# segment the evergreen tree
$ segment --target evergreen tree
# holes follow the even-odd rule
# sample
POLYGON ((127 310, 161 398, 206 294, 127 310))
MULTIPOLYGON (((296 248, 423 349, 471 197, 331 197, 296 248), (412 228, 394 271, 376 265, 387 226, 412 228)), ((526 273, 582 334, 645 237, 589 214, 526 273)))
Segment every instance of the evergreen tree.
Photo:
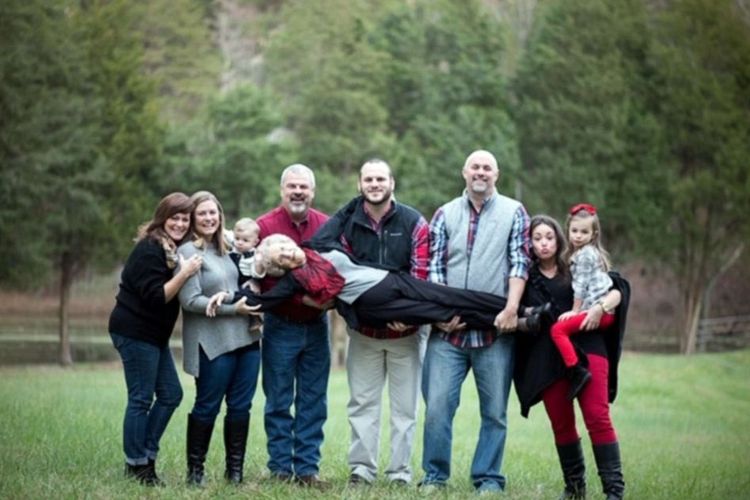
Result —
POLYGON ((586 201, 599 206, 605 239, 618 259, 626 252, 646 251, 642 242, 652 239, 661 232, 654 221, 661 219, 667 211, 661 191, 670 178, 661 165, 663 142, 661 131, 650 109, 651 103, 645 88, 652 70, 647 59, 648 43, 648 17, 641 0, 608 0, 600 2, 570 0, 552 2, 539 12, 526 54, 514 83, 514 115, 518 129, 527 207, 533 212, 544 211, 561 217, 572 204, 586 201))
POLYGON ((221 55, 212 39, 212 27, 214 23, 214 3, 206 0, 138 0, 129 4, 127 15, 132 19, 131 26, 144 46, 142 65, 156 85, 158 111, 161 119, 171 124, 180 124, 201 111, 218 89, 222 63, 221 55))
POLYGON ((378 152, 383 144, 390 142, 386 128, 387 114, 381 101, 385 81, 381 69, 383 56, 368 43, 369 22, 373 9, 366 1, 323 0, 318 2, 290 2, 282 7, 279 17, 283 22, 270 40, 266 58, 270 85, 283 97, 287 124, 298 138, 301 155, 300 160, 315 168, 328 167, 337 172, 350 172, 358 168, 364 159, 378 152))
POLYGON ((281 130, 282 118, 271 95, 252 85, 243 85, 215 98, 210 102, 206 113, 184 127, 173 129, 167 159, 176 167, 169 181, 190 190, 209 189, 221 200, 229 224, 234 219, 245 216, 255 216, 278 201, 278 177, 282 167, 296 161, 296 144, 281 130))
POLYGON ((150 90, 140 76, 140 43, 131 36, 126 2, 88 2, 81 8, 67 1, 48 2, 12 0, 3 4, 8 49, 0 57, 4 77, 0 93, 4 119, 0 129, 3 185, 9 195, 2 211, 23 223, 8 230, 6 252, 23 274, 4 272, 0 277, 4 282, 30 286, 34 282, 21 283, 26 270, 40 282, 46 282, 54 270, 59 272, 61 364, 71 364, 68 325, 68 310, 71 286, 77 275, 88 265, 111 265, 123 255, 136 226, 136 218, 143 218, 147 191, 143 187, 152 167, 158 163, 159 131, 149 104, 150 90))
POLYGON ((502 71, 503 53, 503 38, 501 25, 492 12, 480 2, 473 0, 459 3, 442 0, 414 2, 392 9, 379 25, 372 38, 377 48, 389 54, 384 68, 387 75, 386 100, 391 130, 398 136, 399 145, 394 165, 405 164, 404 172, 400 173, 400 191, 429 216, 435 208, 460 192, 463 186, 460 170, 467 155, 475 149, 489 149, 496 155, 501 168, 501 190, 512 195, 511 181, 517 173, 518 157, 515 145, 515 130, 507 112, 505 81, 502 71), (429 179, 429 189, 425 189, 425 179, 429 179))
POLYGON ((671 175, 671 182, 665 186, 665 196, 669 200, 671 211, 663 226, 665 233, 660 246, 666 261, 674 271, 680 285, 685 317, 680 334, 680 350, 687 354, 694 352, 698 323, 706 293, 712 282, 744 249, 750 230, 747 214, 750 210, 750 119, 750 30, 735 10, 737 5, 728 0, 679 0, 672 3, 656 17, 656 39, 652 53, 655 71, 653 86, 658 115, 668 146, 668 155, 665 164, 671 175))

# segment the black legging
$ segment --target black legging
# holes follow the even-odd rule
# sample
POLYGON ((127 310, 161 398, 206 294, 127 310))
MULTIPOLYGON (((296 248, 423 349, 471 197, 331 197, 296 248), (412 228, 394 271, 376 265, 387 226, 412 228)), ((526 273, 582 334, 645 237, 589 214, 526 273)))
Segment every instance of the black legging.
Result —
POLYGON ((361 324, 377 328, 383 328, 390 322, 397 321, 411 325, 416 325, 449 321, 457 314, 469 329, 493 329, 496 316, 506 306, 506 298, 485 292, 456 288, 417 279, 407 274, 390 272, 385 279, 361 295, 352 305, 361 324))

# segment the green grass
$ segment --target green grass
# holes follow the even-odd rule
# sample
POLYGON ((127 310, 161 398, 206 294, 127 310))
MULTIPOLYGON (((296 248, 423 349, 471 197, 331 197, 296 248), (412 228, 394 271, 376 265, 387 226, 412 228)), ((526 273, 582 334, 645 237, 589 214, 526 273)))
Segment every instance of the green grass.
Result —
MULTIPOLYGON (((185 397, 164 437, 158 471, 169 486, 159 489, 147 489, 122 478, 121 421, 125 403, 125 388, 121 369, 115 365, 80 365, 68 370, 52 367, 0 368, 0 498, 341 498, 410 498, 418 495, 416 488, 394 489, 379 481, 373 487, 346 489, 349 432, 345 410, 348 394, 344 371, 332 372, 329 390, 329 415, 320 474, 333 485, 326 493, 273 484, 265 480, 265 441, 261 417, 263 401, 261 390, 255 397, 245 483, 237 489, 223 482, 223 446, 218 422, 207 463, 210 484, 204 491, 184 487, 184 440, 187 415, 194 395, 193 379, 182 376, 185 397)), ((628 498, 645 499, 713 499, 750 498, 750 351, 689 357, 626 354, 621 365, 621 387, 618 401, 613 406, 613 418, 621 441, 628 498)), ((510 404, 509 431, 503 470, 508 479, 506 499, 556 499, 562 486, 549 425, 541 405, 534 407, 528 421, 520 417, 515 398, 510 404)), ((453 474, 448 488, 439 498, 473 498, 468 471, 478 432, 478 410, 473 382, 469 379, 464 385, 461 408, 454 421, 453 474)), ((591 499, 601 497, 588 439, 584 436, 591 499)), ((416 480, 421 478, 420 462, 422 445, 421 420, 413 460, 416 480)), ((387 428, 381 446, 387 453, 387 428)))

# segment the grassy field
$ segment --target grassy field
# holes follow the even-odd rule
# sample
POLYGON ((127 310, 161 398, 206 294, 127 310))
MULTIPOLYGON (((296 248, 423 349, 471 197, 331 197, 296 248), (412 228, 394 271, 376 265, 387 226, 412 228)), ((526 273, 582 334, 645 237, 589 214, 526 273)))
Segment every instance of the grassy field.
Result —
MULTIPOLYGON (((119 364, 82 364, 68 370, 47 366, 0 368, 0 498, 248 498, 407 498, 418 496, 416 487, 397 489, 378 481, 373 487, 346 488, 349 432, 345 411, 348 391, 344 372, 334 371, 329 385, 329 411, 321 470, 323 478, 332 482, 332 488, 325 493, 269 483, 265 478, 266 453, 261 414, 263 399, 260 390, 255 399, 245 483, 237 489, 223 482, 223 447, 218 424, 207 463, 209 486, 203 491, 184 487, 184 442, 186 418, 194 393, 192 380, 184 376, 185 397, 163 439, 159 470, 168 487, 149 490, 122 478, 121 421, 125 403, 124 381, 119 364)), ((621 440, 628 497, 642 499, 705 499, 750 498, 750 350, 735 353, 699 355, 689 358, 677 356, 626 354, 622 362, 620 396, 613 408, 613 417, 621 440)), ((542 407, 534 407, 528 421, 520 417, 515 398, 510 405, 510 428, 503 469, 508 478, 507 499, 555 499, 562 488, 550 430, 542 407)), ((479 427, 475 390, 470 379, 464 384, 462 403, 454 424, 453 473, 449 489, 436 495, 441 498, 470 498, 474 495, 467 475, 479 427)), ((594 467, 588 467, 589 498, 599 498, 599 484, 594 467)), ((421 478, 420 462, 422 442, 421 421, 413 461, 416 479, 421 478)), ((587 464, 593 464, 589 443, 584 437, 587 464)), ((382 437, 385 452, 388 435, 382 437)))

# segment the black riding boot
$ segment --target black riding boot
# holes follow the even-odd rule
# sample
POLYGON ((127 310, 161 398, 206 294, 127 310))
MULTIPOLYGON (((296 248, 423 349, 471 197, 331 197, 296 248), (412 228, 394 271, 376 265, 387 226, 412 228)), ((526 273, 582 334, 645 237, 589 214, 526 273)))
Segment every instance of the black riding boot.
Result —
POLYGON ((149 485, 160 486, 165 486, 164 482, 160 479, 156 473, 155 466, 155 459, 148 458, 148 464, 147 464, 149 471, 149 479, 152 484, 149 485))
POLYGON ((593 450, 599 474, 604 492, 607 500, 618 500, 623 498, 625 485, 623 477, 622 470, 619 446, 618 442, 602 445, 594 445, 593 450))
POLYGON ((230 483, 238 484, 242 482, 243 478, 243 469, 249 426, 249 416, 245 419, 241 420, 230 420, 225 417, 224 424, 224 438, 226 457, 226 464, 225 477, 230 483))
POLYGON ((568 399, 571 400, 575 399, 580 392, 591 379, 591 372, 584 366, 583 366, 580 361, 577 364, 567 368, 566 375, 570 382, 570 387, 568 395, 568 399))
POLYGON ((205 485, 204 473, 204 464, 208 450, 214 425, 213 423, 208 424, 198 420, 189 413, 188 418, 187 441, 187 484, 201 487, 205 485))
POLYGON ((152 480, 150 468, 148 464, 140 465, 131 465, 127 463, 125 465, 125 477, 129 478, 133 478, 142 484, 146 486, 154 486, 157 484, 152 480))
POLYGON ((517 330, 521 332, 528 332, 537 333, 542 331, 553 322, 552 310, 552 306, 549 302, 540 306, 521 308, 520 319, 519 317, 517 330))
POLYGON ((569 444, 556 446, 565 484, 565 488, 559 499, 584 500, 586 495, 585 472, 585 463, 580 440, 569 444))

